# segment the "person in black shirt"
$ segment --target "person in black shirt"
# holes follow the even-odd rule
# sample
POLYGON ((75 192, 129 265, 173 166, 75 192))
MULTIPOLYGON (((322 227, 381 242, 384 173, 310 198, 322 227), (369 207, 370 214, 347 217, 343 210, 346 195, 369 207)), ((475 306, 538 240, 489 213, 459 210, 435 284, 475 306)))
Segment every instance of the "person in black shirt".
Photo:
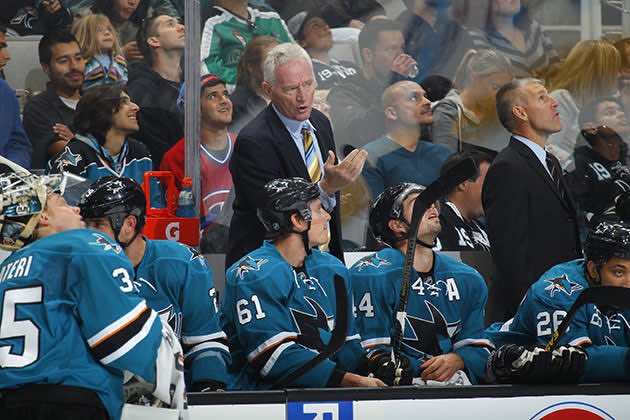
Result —
POLYGON ((471 250, 490 251, 490 243, 483 224, 478 218, 485 216, 481 200, 481 192, 486 173, 493 159, 487 153, 480 151, 471 151, 454 154, 447 159, 441 169, 441 175, 468 157, 473 158, 477 167, 477 172, 473 177, 459 184, 451 191, 447 195, 441 203, 440 220, 442 229, 438 237, 438 247, 443 250, 453 251, 458 250, 471 250))

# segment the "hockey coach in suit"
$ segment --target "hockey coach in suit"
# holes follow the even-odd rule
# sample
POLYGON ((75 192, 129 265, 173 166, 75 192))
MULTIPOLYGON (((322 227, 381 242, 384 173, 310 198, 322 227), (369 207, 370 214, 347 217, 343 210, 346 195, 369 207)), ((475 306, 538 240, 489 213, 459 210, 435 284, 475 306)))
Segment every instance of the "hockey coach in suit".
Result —
POLYGON ((329 225, 330 241, 328 246, 332 254, 343 260, 338 191, 344 186, 356 180, 360 174, 368 153, 359 149, 349 153, 343 161, 337 162, 334 152, 336 148, 330 123, 326 116, 312 107, 316 83, 310 58, 299 45, 286 43, 274 47, 265 57, 263 91, 271 100, 270 104, 242 129, 237 138, 230 166, 235 191, 234 212, 230 225, 226 261, 226 268, 249 252, 261 246, 266 232, 256 215, 256 209, 260 202, 264 184, 276 178, 300 177, 311 180, 320 187, 322 203, 331 216, 329 225))
POLYGON ((535 79, 516 79, 505 85, 497 92, 496 99, 498 116, 502 124, 512 135, 508 146, 498 154, 488 171, 483 187, 482 196, 493 259, 496 267, 496 277, 490 286, 489 307, 488 317, 508 319, 512 317, 529 286, 551 267, 562 262, 581 257, 575 204, 570 195, 558 160, 544 149, 548 136, 563 129, 558 112, 558 102, 548 94, 542 81, 535 79))

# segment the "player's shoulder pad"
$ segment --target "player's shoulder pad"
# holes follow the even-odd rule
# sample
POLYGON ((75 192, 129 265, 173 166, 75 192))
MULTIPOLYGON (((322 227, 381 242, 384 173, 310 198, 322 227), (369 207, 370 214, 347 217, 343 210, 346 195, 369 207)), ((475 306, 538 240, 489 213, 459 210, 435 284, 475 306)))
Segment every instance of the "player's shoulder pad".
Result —
POLYGON ((272 280, 281 278, 284 275, 293 277, 293 273, 290 266, 277 252, 273 253, 264 248, 260 248, 251 252, 239 260, 226 270, 226 284, 261 281, 268 279, 272 280))
POLYGON ((321 268, 323 267, 332 270, 336 272, 340 272, 346 273, 347 269, 345 266, 338 258, 331 254, 326 252, 323 252, 316 248, 313 248, 310 255, 306 257, 310 266, 313 268, 321 268))
POLYGON ((529 293, 534 297, 553 306, 570 306, 584 289, 589 287, 584 275, 584 264, 583 260, 573 260, 553 267, 543 274, 531 287, 529 293))
POLYGON ((68 255, 91 254, 95 253, 102 254, 103 252, 118 255, 125 256, 124 251, 121 246, 107 235, 101 232, 90 229, 73 229, 48 236, 37 241, 38 245, 50 249, 55 249, 61 252, 67 253, 68 255))
POLYGON ((207 266, 207 263, 202 253, 196 249, 185 244, 169 240, 156 240, 146 239, 147 245, 147 250, 150 250, 152 260, 153 259, 165 259, 180 262, 186 264, 193 262, 199 263, 203 266, 207 266))
POLYGON ((404 255, 398 250, 390 248, 386 248, 375 253, 371 253, 363 257, 353 264, 350 270, 353 276, 380 274, 392 271, 402 271, 404 263, 404 255))
POLYGON ((487 285, 482 275, 474 268, 445 254, 436 252, 435 254, 434 273, 437 279, 453 278, 459 287, 462 287, 470 290, 481 289, 487 290, 487 285))

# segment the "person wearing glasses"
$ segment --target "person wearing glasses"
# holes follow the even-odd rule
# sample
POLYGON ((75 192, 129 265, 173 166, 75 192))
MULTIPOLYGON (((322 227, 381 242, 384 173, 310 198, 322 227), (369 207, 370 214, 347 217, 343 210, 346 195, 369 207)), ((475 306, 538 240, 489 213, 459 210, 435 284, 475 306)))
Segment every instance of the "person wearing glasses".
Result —
POLYGON ((624 141, 630 134, 630 127, 624 113, 622 104, 618 98, 612 97, 601 97, 583 107, 579 116, 579 122, 581 129, 581 136, 588 143, 577 147, 574 153, 575 165, 575 170, 570 174, 571 186, 580 205, 581 210, 587 213, 587 218, 593 214, 599 214, 613 205, 616 197, 624 191, 630 190, 630 170, 627 165, 627 145, 624 141))
POLYGON ((92 87, 82 97, 78 104, 75 119, 75 126, 77 133, 66 145, 62 152, 48 162, 47 171, 52 173, 69 172, 93 181, 108 175, 130 177, 141 185, 145 171, 152 171, 152 159, 146 147, 141 142, 129 137, 139 129, 137 117, 139 106, 132 102, 129 96, 119 83, 92 87))

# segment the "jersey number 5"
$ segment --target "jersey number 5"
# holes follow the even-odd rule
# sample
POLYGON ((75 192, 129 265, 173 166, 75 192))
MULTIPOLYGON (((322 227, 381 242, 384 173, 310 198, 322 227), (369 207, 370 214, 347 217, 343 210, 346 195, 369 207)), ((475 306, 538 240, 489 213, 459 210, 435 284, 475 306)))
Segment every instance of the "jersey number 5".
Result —
POLYGON ((40 329, 29 319, 17 319, 16 314, 18 305, 34 304, 42 303, 42 286, 28 288, 10 289, 5 291, 2 302, 2 312, 0 318, 0 340, 13 339, 23 339, 22 354, 15 354, 11 352, 14 345, 6 345, 0 346, 0 368, 23 368, 37 361, 39 354, 39 337, 40 329))

